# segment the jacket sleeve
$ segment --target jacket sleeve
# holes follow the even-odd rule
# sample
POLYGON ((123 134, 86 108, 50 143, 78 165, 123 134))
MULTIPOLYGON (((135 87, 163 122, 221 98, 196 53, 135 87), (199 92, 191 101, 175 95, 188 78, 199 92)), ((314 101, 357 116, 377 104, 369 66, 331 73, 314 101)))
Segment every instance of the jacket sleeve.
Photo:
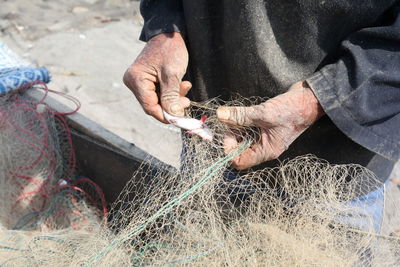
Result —
POLYGON ((184 34, 185 30, 185 26, 183 10, 182 4, 181 0, 141 0, 140 7, 140 11, 142 16, 144 20, 144 25, 139 39, 146 42, 154 36, 161 33, 179 32, 184 34))
POLYGON ((366 28, 352 34, 341 43, 336 59, 332 64, 325 65, 311 77, 307 81, 321 104, 326 113, 339 129, 355 142, 391 160, 396 161, 400 159, 400 18, 399 14, 400 4, 386 13, 384 26, 366 28))

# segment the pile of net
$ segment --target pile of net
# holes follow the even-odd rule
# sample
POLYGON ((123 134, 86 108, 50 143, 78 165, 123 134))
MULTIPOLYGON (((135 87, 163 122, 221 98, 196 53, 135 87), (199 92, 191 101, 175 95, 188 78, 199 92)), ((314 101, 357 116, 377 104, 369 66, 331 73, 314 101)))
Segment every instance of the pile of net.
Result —
POLYGON ((359 197, 382 186, 368 170, 356 165, 332 165, 311 155, 284 162, 279 167, 236 174, 230 167, 230 160, 250 146, 257 137, 257 129, 231 129, 216 120, 214 111, 218 104, 215 100, 193 108, 192 115, 209 114, 208 125, 216 136, 214 142, 205 142, 196 136, 185 136, 181 167, 177 169, 148 160, 136 171, 107 214, 101 192, 94 183, 75 174, 73 147, 63 115, 50 111, 43 103, 30 101, 18 95, 13 101, 0 102, 0 183, 0 266, 299 266, 395 266, 399 260, 399 238, 395 235, 388 235, 377 232, 374 215, 369 213, 365 205, 358 205, 359 197), (230 131, 241 133, 242 141, 238 148, 229 154, 224 153, 222 139, 230 131))

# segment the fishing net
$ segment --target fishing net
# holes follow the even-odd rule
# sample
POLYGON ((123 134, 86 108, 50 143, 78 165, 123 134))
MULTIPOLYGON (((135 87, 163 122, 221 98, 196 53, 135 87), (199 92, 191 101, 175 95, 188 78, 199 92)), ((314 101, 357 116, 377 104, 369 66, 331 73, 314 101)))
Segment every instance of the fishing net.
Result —
MULTIPOLYGON (((75 176, 76 161, 70 132, 64 116, 75 112, 60 113, 52 110, 45 103, 45 99, 49 93, 59 93, 49 90, 44 83, 37 82, 29 84, 10 94, 0 98, 0 239, 0 256, 1 266, 28 266, 42 264, 45 251, 52 254, 57 248, 54 242, 48 245, 49 240, 58 240, 54 235, 59 234, 59 230, 69 229, 74 230, 90 229, 105 222, 106 211, 104 198, 102 192, 95 183, 86 178, 75 176), (35 101, 19 93, 30 87, 46 91, 42 100, 35 101), (31 254, 27 251, 41 249, 38 253, 31 254), (53 236, 44 236, 50 231, 53 236)), ((79 109, 79 104, 76 100, 65 96, 74 102, 79 109)), ((45 258, 46 262, 50 262, 56 259, 45 258)), ((66 259, 57 258, 57 264, 66 259)), ((74 235, 72 230, 68 235, 74 235)))
MULTIPOLYGON (((385 187, 370 171, 358 165, 334 165, 310 155, 283 162, 279 167, 239 173, 229 167, 232 159, 251 145, 258 137, 257 128, 230 128, 218 122, 215 116, 215 109, 220 103, 213 101, 194 106, 190 112, 192 116, 207 114, 209 118, 207 123, 215 135, 214 142, 204 142, 197 136, 184 135, 181 167, 176 169, 149 159, 137 170, 107 214, 100 189, 86 178, 77 178, 74 172, 73 148, 63 116, 18 96, 16 101, 1 102, 0 115, 1 172, 0 266, 220 266, 395 266, 399 259, 399 239, 395 232, 384 233, 379 229, 384 216, 379 216, 369 207, 380 204, 396 207, 396 199, 366 198, 365 194, 384 195, 385 187), (233 132, 241 135, 241 145, 229 154, 224 154, 222 140, 224 135, 233 132)), ((243 101, 229 102, 230 105, 242 105, 243 101)))

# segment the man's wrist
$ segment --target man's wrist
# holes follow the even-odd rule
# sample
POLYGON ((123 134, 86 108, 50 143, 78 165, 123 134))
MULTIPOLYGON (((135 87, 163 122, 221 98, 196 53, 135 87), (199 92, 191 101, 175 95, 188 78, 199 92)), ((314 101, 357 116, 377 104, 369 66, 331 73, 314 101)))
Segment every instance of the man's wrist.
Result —
POLYGON ((310 125, 312 124, 325 114, 325 113, 317 98, 310 87, 306 81, 302 81, 304 82, 299 82, 294 84, 291 88, 291 90, 296 90, 299 95, 300 113, 304 120, 306 125, 310 125))

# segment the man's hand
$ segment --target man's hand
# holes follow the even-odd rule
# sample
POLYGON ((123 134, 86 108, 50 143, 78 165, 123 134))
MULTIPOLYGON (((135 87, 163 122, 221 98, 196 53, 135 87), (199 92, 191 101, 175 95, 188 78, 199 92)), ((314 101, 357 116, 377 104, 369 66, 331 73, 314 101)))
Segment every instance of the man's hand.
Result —
MULTIPOLYGON (((248 107, 220 107, 217 111, 217 116, 220 121, 233 126, 254 126, 259 127, 261 136, 258 141, 242 153, 233 159, 232 165, 239 170, 242 170, 279 157, 299 135, 324 114, 324 113, 318 101, 311 90, 305 82, 300 82, 293 85, 288 92, 277 96, 259 105, 248 107)), ((224 140, 225 152, 228 153, 238 146, 238 141, 236 136, 227 135, 224 140)))
POLYGON ((162 111, 163 109, 172 115, 179 116, 184 116, 184 109, 190 105, 190 101, 185 96, 191 87, 191 83, 186 81, 182 82, 188 63, 188 52, 184 41, 182 37, 179 33, 158 34, 150 39, 140 54, 132 65, 126 71, 123 79, 126 86, 133 92, 147 114, 163 122, 167 122, 164 117, 162 111))

